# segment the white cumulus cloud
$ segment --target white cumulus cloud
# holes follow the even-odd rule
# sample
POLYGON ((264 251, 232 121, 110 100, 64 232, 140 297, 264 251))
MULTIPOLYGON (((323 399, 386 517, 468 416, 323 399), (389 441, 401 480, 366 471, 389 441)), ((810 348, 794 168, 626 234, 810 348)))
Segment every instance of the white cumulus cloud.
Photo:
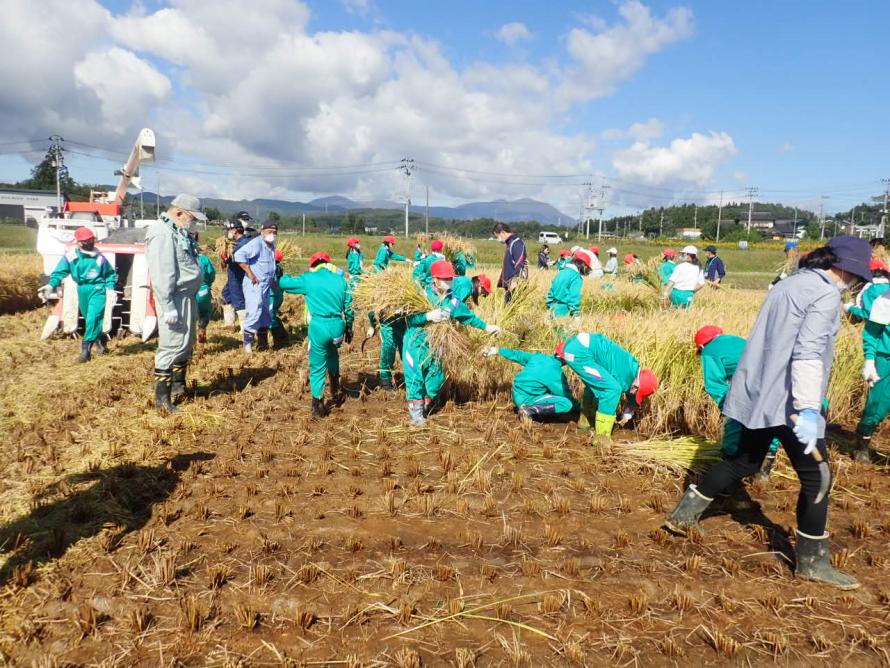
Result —
POLYGON ((614 154, 612 164, 619 175, 640 180, 647 184, 658 185, 669 183, 691 183, 701 186, 706 184, 712 179, 715 169, 735 155, 737 151, 734 141, 730 135, 724 132, 711 132, 706 134, 693 133, 689 138, 676 138, 666 146, 653 146, 647 141, 638 141, 629 147, 614 154))
POLYGON ((526 25, 520 22, 510 22, 502 26, 495 35, 498 40, 510 46, 512 46, 519 42, 531 39, 532 34, 526 25))

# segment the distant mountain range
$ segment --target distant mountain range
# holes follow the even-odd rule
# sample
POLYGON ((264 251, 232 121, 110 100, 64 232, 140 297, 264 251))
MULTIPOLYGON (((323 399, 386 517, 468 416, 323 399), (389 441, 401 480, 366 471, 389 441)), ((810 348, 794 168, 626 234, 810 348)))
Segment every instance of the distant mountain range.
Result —
MULTIPOLYGON (((331 213, 367 210, 403 210, 404 204, 383 200, 357 201, 341 196, 329 196, 305 202, 293 202, 273 199, 235 200, 204 198, 203 203, 205 208, 217 208, 224 214, 232 216, 240 210, 248 211, 254 218, 262 220, 273 210, 286 217, 305 213, 331 213)), ((429 213, 431 217, 466 220, 489 218, 505 222, 537 221, 543 225, 562 226, 574 226, 576 221, 549 204, 528 198, 514 200, 500 200, 462 204, 456 207, 430 206, 429 213)), ((155 202, 156 194, 146 191, 144 195, 146 204, 155 202)), ((412 203, 411 210, 415 213, 425 213, 425 206, 412 203)), ((170 203, 172 196, 161 196, 162 203, 170 203)), ((131 196, 134 202, 139 196, 131 196)))

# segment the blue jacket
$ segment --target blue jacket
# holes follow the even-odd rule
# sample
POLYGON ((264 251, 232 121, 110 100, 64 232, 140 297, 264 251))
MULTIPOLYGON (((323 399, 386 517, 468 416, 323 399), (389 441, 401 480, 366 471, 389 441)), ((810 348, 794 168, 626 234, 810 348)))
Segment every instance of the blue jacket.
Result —
POLYGON ((722 260, 719 256, 715 256, 706 261, 704 271, 706 280, 711 281, 722 280, 726 274, 725 266, 722 260))
POLYGON ((511 280, 518 276, 527 274, 527 253, 525 245, 522 239, 515 234, 511 234, 508 238, 505 243, 506 248, 503 263, 502 272, 497 285, 506 288, 511 280))

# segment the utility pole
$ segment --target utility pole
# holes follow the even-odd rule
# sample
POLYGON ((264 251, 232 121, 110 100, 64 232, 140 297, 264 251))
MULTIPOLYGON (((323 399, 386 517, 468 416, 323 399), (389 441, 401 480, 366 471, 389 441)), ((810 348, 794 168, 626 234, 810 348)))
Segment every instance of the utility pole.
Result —
POLYGON ((602 232, 603 216, 605 205, 606 190, 610 187, 606 184, 604 179, 601 185, 599 195, 599 201, 598 199, 599 206, 597 207, 599 215, 598 218, 599 223, 598 228, 598 240, 602 239, 602 232))
POLYGON ((659 227, 659 238, 663 238, 663 231, 664 215, 664 211, 663 206, 661 209, 659 227))
POLYGON ((156 218, 159 218, 160 200, 160 173, 158 173, 157 177, 156 200, 156 218))
POLYGON ((830 198, 826 195, 822 195, 820 202, 820 240, 824 240, 825 225, 824 210, 824 201, 830 198))
POLYGON ((722 216, 723 198, 724 194, 722 190, 720 193, 720 199, 718 207, 718 216, 716 236, 716 242, 719 242, 720 238, 720 233, 722 220, 722 216))
POLYGON ((588 240, 590 236, 590 216, 592 209, 592 181, 582 183, 587 189, 586 203, 584 206, 584 220, 585 236, 588 240))
POLYGON ((747 227, 747 235, 750 236, 752 223, 753 211, 753 201, 758 189, 752 186, 746 188, 749 201, 749 205, 747 227))
POLYGON ((888 200, 890 200, 890 178, 881 179, 885 186, 883 213, 877 232, 877 237, 883 238, 885 234, 885 230, 888 219, 888 200))
POLYGON ((406 157, 399 162, 401 163, 399 169, 406 177, 405 215, 405 237, 409 238, 409 214, 411 191, 412 176, 415 168, 413 159, 406 157))
POLYGON ((67 174, 64 163, 62 143, 64 140, 60 135, 53 135, 48 138, 52 143, 50 150, 52 157, 52 165, 55 169, 56 175, 57 205, 57 210, 60 217, 63 207, 61 189, 61 181, 63 174, 67 174))
POLYGON ((697 205, 693 203, 694 211, 694 222, 693 229, 697 229, 697 205))
POLYGON ((425 225, 425 234, 428 235, 429 233, 429 187, 430 186, 426 185, 426 202, 425 225))
POLYGON ((304 211, 302 214, 302 236, 305 236, 306 224, 306 215, 304 211))
POLYGON ((643 213, 644 212, 640 211, 639 218, 639 231, 642 236, 642 229, 643 213))

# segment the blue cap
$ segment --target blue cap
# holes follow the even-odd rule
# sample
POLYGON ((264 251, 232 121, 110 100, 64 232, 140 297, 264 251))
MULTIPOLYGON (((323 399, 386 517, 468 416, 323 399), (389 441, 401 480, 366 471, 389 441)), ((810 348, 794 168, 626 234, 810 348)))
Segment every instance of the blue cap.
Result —
POLYGON ((836 237, 830 240, 827 245, 839 259, 833 266, 838 269, 842 270, 859 277, 864 281, 871 281, 872 273, 870 269, 870 263, 872 248, 866 240, 848 235, 836 237))
POLYGON ((790 250, 798 247, 798 243, 795 241, 790 241, 786 243, 784 248, 784 252, 788 252, 790 250))

